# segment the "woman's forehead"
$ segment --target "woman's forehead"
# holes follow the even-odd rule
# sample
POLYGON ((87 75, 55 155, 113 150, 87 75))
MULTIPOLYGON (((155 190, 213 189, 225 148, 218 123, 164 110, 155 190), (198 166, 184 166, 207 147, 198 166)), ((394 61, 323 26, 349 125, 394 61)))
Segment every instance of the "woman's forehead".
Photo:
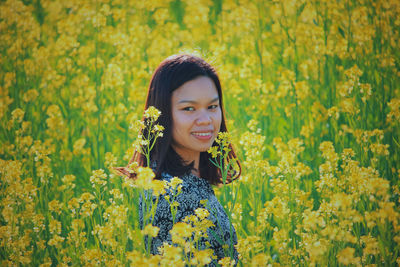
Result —
POLYGON ((214 83, 210 78, 205 76, 202 76, 190 81, 185 83, 174 91, 172 95, 172 101, 175 103, 191 102, 208 101, 215 101, 219 99, 218 91, 214 83))

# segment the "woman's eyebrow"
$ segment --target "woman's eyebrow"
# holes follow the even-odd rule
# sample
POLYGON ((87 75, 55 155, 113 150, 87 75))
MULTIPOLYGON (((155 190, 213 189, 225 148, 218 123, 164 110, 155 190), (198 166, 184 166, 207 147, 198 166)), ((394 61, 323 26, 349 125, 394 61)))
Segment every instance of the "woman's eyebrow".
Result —
POLYGON ((209 103, 213 103, 214 102, 219 101, 219 96, 216 97, 209 102, 209 103))
MULTIPOLYGON (((196 104, 197 102, 198 101, 191 100, 182 100, 177 103, 179 104, 183 103, 187 103, 196 104)), ((219 97, 218 96, 214 98, 208 103, 212 103, 215 102, 219 100, 219 97)))

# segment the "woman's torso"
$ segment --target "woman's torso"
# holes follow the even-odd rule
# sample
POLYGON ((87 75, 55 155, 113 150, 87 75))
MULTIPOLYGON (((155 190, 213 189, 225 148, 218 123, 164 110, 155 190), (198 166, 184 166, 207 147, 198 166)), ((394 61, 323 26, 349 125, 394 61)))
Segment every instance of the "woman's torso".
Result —
MULTIPOLYGON (((181 193, 175 197, 175 201, 179 204, 175 218, 175 223, 180 222, 187 216, 194 215, 197 208, 204 208, 208 210, 209 214, 208 219, 215 225, 207 230, 207 239, 201 239, 198 249, 205 249, 209 247, 214 251, 214 255, 218 257, 217 261, 222 258, 231 255, 238 262, 238 254, 235 248, 230 244, 237 245, 237 238, 235 230, 229 220, 228 216, 216 197, 211 186, 207 181, 192 174, 188 174, 181 177, 182 183, 181 193)), ((165 198, 166 194, 173 198, 171 191, 165 194, 160 196, 152 225, 159 227, 160 229, 157 237, 152 240, 150 251, 153 254, 159 254, 158 249, 165 241, 171 244, 171 236, 169 233, 173 226, 173 220, 170 205, 165 198)), ((141 228, 143 226, 143 212, 145 209, 142 196, 139 202, 139 216, 141 228)), ((161 179, 169 182, 173 178, 171 175, 163 173, 161 179)), ((215 265, 215 261, 210 265, 215 265)))

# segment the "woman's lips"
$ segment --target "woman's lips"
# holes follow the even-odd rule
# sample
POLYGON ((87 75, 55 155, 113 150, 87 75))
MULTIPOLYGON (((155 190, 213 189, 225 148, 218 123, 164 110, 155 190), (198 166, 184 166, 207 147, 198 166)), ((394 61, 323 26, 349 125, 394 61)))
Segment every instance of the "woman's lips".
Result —
POLYGON ((208 140, 212 138, 213 134, 213 132, 211 131, 203 132, 203 131, 201 132, 192 132, 191 134, 196 138, 200 140, 208 140))

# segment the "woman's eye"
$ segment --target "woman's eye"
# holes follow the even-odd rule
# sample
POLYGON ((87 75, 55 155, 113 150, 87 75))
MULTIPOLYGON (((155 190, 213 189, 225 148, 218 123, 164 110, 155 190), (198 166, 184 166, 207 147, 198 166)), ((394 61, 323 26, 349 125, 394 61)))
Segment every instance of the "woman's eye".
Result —
POLYGON ((219 106, 217 105, 211 105, 210 104, 209 109, 215 109, 219 106))
POLYGON ((186 107, 184 108, 183 109, 183 110, 188 111, 192 111, 195 109, 192 107, 186 107))

